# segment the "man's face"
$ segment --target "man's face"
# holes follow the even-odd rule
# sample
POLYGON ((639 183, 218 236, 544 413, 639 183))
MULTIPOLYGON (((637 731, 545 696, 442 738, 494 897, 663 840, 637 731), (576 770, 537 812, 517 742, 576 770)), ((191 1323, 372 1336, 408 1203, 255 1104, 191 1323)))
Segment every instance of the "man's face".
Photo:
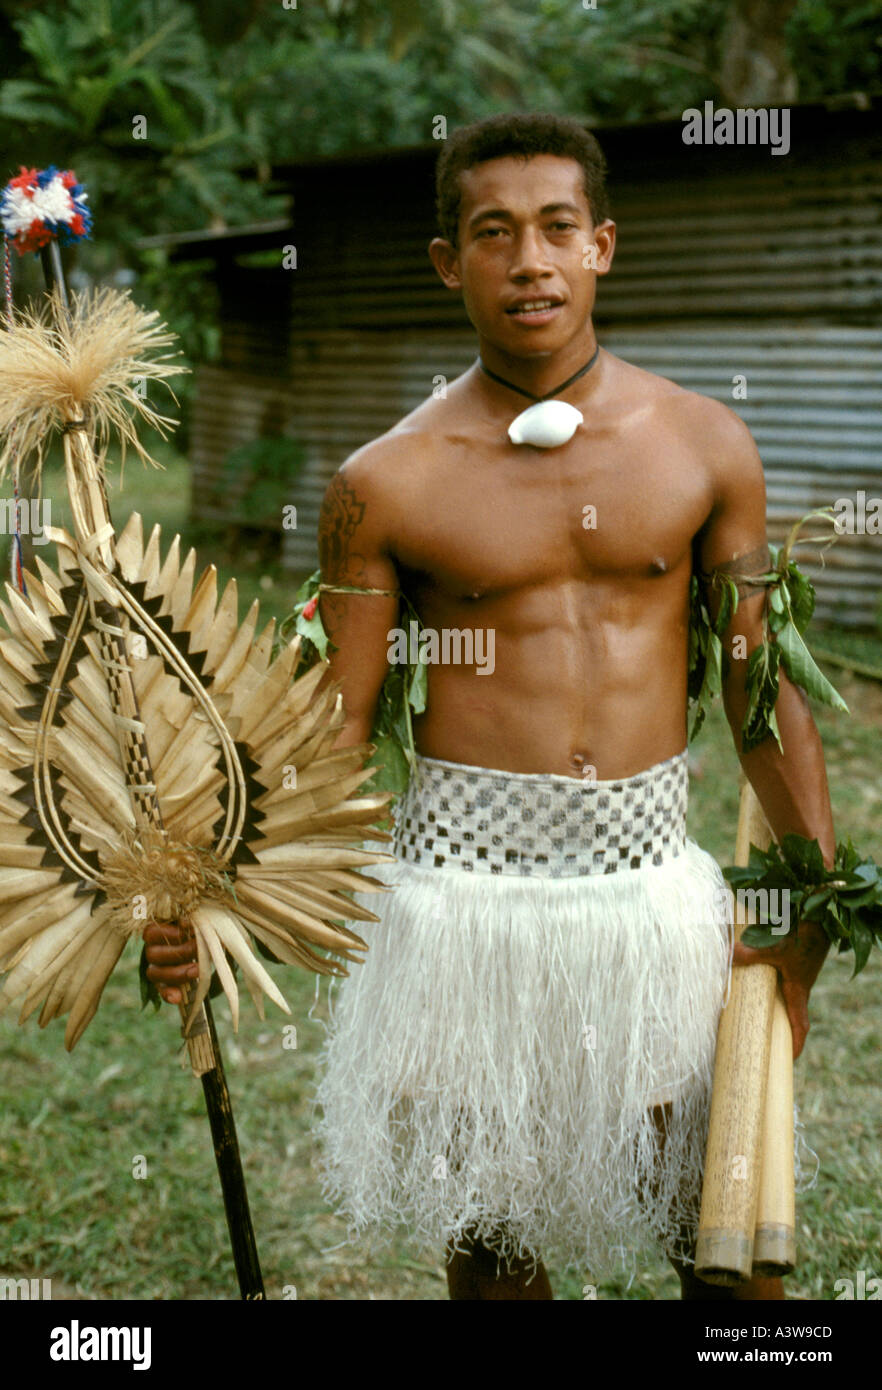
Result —
POLYGON ((462 174, 458 250, 438 238, 432 244, 433 260, 447 286, 461 289, 466 310, 480 337, 514 357, 555 354, 585 331, 594 304, 596 275, 606 273, 613 257, 615 226, 608 220, 595 229, 583 187, 583 170, 574 159, 542 154, 526 159, 510 155, 477 165, 462 174))

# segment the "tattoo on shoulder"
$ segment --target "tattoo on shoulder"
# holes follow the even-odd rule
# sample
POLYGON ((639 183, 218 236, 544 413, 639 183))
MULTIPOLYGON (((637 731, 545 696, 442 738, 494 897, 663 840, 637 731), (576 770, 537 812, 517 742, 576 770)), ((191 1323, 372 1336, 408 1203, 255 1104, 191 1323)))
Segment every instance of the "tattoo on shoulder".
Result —
POLYGON ((365 556, 351 551, 351 542, 364 517, 366 504, 360 500, 351 484, 338 472, 332 480, 322 506, 319 523, 319 548, 322 573, 329 580, 345 580, 350 581, 365 577, 365 556))
POLYGON ((711 572, 699 571, 700 577, 705 586, 710 585, 716 575, 727 575, 737 580, 738 599, 764 592, 764 587, 750 582, 751 576, 764 574, 769 568, 771 561, 768 545, 764 544, 716 567, 711 572))

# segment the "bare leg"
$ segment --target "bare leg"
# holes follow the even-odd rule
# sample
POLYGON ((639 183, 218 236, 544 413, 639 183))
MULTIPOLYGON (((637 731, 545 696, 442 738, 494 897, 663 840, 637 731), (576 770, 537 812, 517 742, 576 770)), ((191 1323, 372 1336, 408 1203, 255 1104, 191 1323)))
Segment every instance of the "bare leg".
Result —
MULTIPOLYGON (((781 1277, 771 1278, 756 1276, 736 1287, 726 1287, 708 1283, 696 1277, 694 1264, 668 1257, 678 1275, 681 1286, 681 1300, 688 1301, 777 1301, 786 1299, 781 1277)), ((663 1106, 652 1110, 661 1152, 665 1143, 670 1106, 663 1106)), ((695 1249, 694 1244, 689 1253, 694 1257, 695 1249)))
POLYGON ((446 1252, 446 1270, 450 1301, 472 1300, 489 1301, 553 1300, 553 1295, 546 1271, 541 1261, 534 1265, 532 1261, 512 1259, 510 1272, 495 1250, 489 1248, 471 1235, 467 1235, 467 1242, 470 1248, 467 1253, 455 1251, 449 1245, 446 1252))

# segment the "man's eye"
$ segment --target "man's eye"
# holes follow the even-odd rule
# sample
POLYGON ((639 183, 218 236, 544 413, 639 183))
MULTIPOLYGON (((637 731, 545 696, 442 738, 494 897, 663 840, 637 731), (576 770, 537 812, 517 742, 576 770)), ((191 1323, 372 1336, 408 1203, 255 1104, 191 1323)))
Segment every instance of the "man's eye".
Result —
POLYGON ((552 230, 561 229, 572 229, 576 225, 568 222, 558 222, 552 225, 552 230))
POLYGON ((479 237, 492 236, 502 232, 505 229, 499 228, 486 228, 479 231, 478 235, 479 237))

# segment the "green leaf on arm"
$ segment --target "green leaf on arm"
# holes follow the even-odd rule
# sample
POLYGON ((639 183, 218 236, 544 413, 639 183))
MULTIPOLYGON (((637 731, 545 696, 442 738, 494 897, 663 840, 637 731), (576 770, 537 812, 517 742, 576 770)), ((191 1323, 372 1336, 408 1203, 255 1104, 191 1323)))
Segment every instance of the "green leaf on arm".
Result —
POLYGON ((400 796, 406 789, 409 779, 409 764, 399 739, 390 735, 372 735, 372 740, 376 745, 376 750, 369 760, 368 765, 379 769, 370 784, 370 791, 391 791, 400 796))
POLYGON ((811 883, 821 882, 826 872, 822 853, 817 840, 809 841, 800 835, 791 833, 783 837, 778 848, 783 859, 798 877, 811 883))
POLYGON ((857 916, 852 924, 851 941, 855 955, 855 962, 852 979, 866 966, 873 944, 873 935, 870 930, 857 916))
MULTIPOLYGON (((371 791, 392 791, 396 797, 404 794, 415 765, 415 749, 411 716, 422 714, 426 708, 428 693, 428 667, 420 660, 411 663, 390 665, 379 694, 370 740, 376 747, 367 764, 379 769, 370 785, 371 791)), ((282 640, 292 625, 305 640, 305 662, 308 667, 317 657, 327 661, 328 648, 333 646, 323 626, 317 604, 312 618, 306 619, 302 613, 307 604, 320 593, 321 571, 316 569, 300 587, 293 610, 278 628, 282 640)), ((419 616, 409 600, 401 594, 402 621, 414 620, 421 629, 419 616)), ((363 592, 356 586, 352 586, 352 593, 363 592)))
POLYGON ((762 949, 780 945, 783 939, 781 933, 773 934, 770 926, 751 924, 744 929, 740 939, 744 945, 755 949, 762 949))
POLYGON ((323 625, 317 601, 312 618, 305 618, 304 608, 314 599, 318 600, 320 593, 319 587, 321 580, 320 570, 316 570, 303 582, 297 592, 294 607, 280 625, 276 647, 280 649, 292 626, 297 634, 305 639, 304 656, 307 665, 313 665, 316 653, 322 661, 328 660, 328 646, 332 645, 323 625))
POLYGON ((828 888, 824 888, 815 893, 808 896, 805 901, 802 908, 803 914, 807 917, 811 914, 815 913, 827 900, 831 894, 832 890, 828 888))
MULTIPOLYGON (((866 965, 873 943, 882 946, 882 879, 879 868, 870 857, 862 861, 850 841, 838 844, 832 869, 826 868, 818 841, 790 834, 764 852, 751 845, 749 865, 724 867, 723 875, 735 891, 749 887, 756 890, 787 887, 789 894, 789 919, 791 923, 811 922, 819 925, 840 953, 853 948, 855 952, 855 976, 866 965)), ((761 949, 781 943, 781 935, 762 924, 751 924, 742 935, 743 944, 761 949)))
POLYGON ((848 707, 843 699, 818 668, 794 624, 790 622, 778 635, 777 640, 782 660, 788 675, 795 684, 801 686, 809 696, 835 709, 848 713, 848 707))
POLYGON ((834 708, 848 712, 846 704, 816 666, 801 636, 814 612, 815 588, 790 557, 801 526, 812 517, 830 520, 826 512, 812 512, 793 527, 784 548, 770 544, 771 568, 763 575, 749 576, 716 571, 712 582, 721 589, 721 602, 716 623, 711 623, 696 573, 691 576, 690 603, 688 698, 692 705, 690 740, 699 732, 714 696, 721 691, 722 680, 717 677, 717 655, 711 636, 723 637, 737 607, 737 586, 739 582, 762 583, 767 590, 763 621, 764 639, 749 656, 745 683, 747 702, 742 727, 742 753, 750 752, 772 736, 784 753, 775 709, 780 689, 779 673, 782 662, 790 679, 809 695, 834 708))
POLYGON ((748 660, 746 683, 748 701, 742 725, 742 751, 746 753, 763 743, 770 734, 776 739, 779 749, 783 752, 775 707, 779 691, 778 672, 780 654, 776 644, 772 642, 765 642, 753 650, 748 660))
POLYGON ((814 612, 816 596, 814 588, 808 577, 802 574, 795 563, 791 562, 787 570, 790 607, 793 619, 799 633, 804 632, 814 612))
POLYGON ((738 592, 736 583, 727 575, 720 575, 721 599, 717 617, 714 623, 714 630, 718 637, 723 637, 738 607, 738 592))
POLYGON ((421 660, 414 665, 408 684, 408 701, 413 710, 417 714, 424 712, 426 708, 428 692, 428 666, 421 660))
POLYGON ((327 652, 329 640, 322 623, 318 607, 316 607, 314 615, 311 619, 304 619, 302 610, 296 615, 295 626, 296 632, 307 638, 313 643, 322 659, 327 659, 327 652))
POLYGON ((738 604, 737 587, 723 575, 721 604, 715 624, 711 624, 707 608, 702 598, 701 588, 697 575, 693 573, 690 584, 689 666, 686 696, 693 705, 691 726, 688 735, 690 741, 697 735, 715 698, 722 690, 723 668, 723 653, 721 639, 738 604))
POLYGON ((722 648, 720 640, 714 632, 709 630, 703 662, 702 682, 696 698, 692 724, 689 734, 690 740, 696 736, 716 695, 720 693, 722 686, 722 648))

